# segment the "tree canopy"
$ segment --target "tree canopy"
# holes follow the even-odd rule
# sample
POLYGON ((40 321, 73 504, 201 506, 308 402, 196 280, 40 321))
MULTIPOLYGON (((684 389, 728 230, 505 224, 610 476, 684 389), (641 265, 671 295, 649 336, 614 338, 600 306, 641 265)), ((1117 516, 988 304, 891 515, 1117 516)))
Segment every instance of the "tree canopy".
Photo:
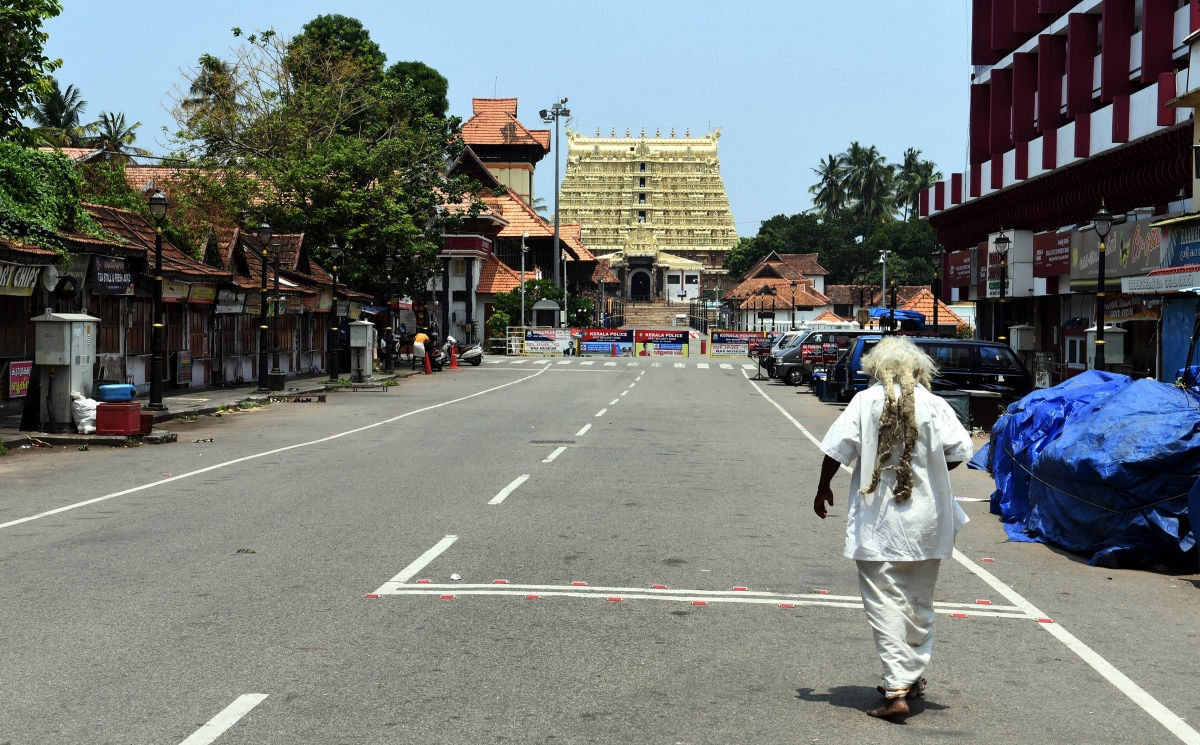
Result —
POLYGON ((50 74, 61 66, 61 60, 47 58, 42 51, 49 35, 41 29, 43 21, 57 16, 62 10, 61 0, 23 0, 18 3, 5 3, 0 6, 0 79, 0 137, 28 142, 31 134, 22 122, 22 118, 50 88, 50 74))
POLYGON ((304 232, 319 261, 327 258, 323 249, 335 241, 346 248, 342 275, 362 290, 384 290, 383 259, 390 254, 398 259, 396 272, 403 294, 422 291, 436 264, 438 233, 457 218, 441 207, 462 201, 469 185, 465 178, 447 177, 446 166, 462 146, 455 137, 460 121, 444 118, 445 106, 434 99, 446 80, 434 70, 418 63, 400 63, 385 71, 385 56, 358 20, 335 14, 315 17, 291 40, 281 40, 271 30, 247 35, 233 30, 244 42, 229 60, 203 54, 179 95, 174 115, 180 128, 176 136, 185 157, 213 168, 211 177, 193 183, 214 204, 221 204, 231 219, 244 212, 251 223, 266 219, 276 232, 304 232))

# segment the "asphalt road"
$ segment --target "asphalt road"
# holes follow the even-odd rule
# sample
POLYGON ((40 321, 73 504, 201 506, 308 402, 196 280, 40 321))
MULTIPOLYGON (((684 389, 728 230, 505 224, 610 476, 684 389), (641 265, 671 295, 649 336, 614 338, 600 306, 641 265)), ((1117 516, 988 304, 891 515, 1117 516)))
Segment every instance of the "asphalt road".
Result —
MULTIPOLYGON (((973 521, 959 535, 957 560, 944 562, 939 583, 937 635, 929 692, 902 724, 876 721, 861 712, 876 702, 879 665, 858 599, 853 562, 843 558, 844 497, 824 522, 810 511, 821 457, 815 444, 839 409, 784 385, 753 381, 741 361, 524 360, 493 358, 484 366, 407 380, 387 393, 337 393, 325 403, 284 404, 172 425, 179 443, 130 449, 15 453, 0 462, 0 743, 152 743, 290 745, 297 743, 1200 743, 1195 677, 1200 577, 1100 569, 1038 545, 1009 543, 984 502, 963 502, 973 521)), ((986 474, 958 469, 952 475, 960 496, 985 499, 992 489, 986 474)))

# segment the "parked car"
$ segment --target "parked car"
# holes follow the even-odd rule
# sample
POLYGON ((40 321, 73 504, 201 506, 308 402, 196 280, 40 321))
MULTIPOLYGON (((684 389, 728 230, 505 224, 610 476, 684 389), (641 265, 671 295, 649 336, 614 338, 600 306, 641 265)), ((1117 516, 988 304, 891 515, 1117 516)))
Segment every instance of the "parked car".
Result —
POLYGON ((761 363, 770 377, 774 377, 772 365, 774 360, 780 356, 783 352, 793 346, 806 336, 808 332, 804 331, 790 331, 782 334, 770 348, 766 357, 761 359, 761 363))
MULTIPOLYGON (((912 341, 930 356, 938 366, 938 375, 932 382, 934 391, 980 391, 998 394, 998 403, 1006 405, 1027 395, 1033 388, 1032 376, 1021 361, 1006 344, 979 340, 932 337, 912 337, 912 341)), ((862 358, 883 337, 875 334, 858 337, 839 357, 827 371, 824 383, 829 396, 844 400, 867 387, 869 381, 862 369, 862 358)))
POLYGON ((864 334, 875 333, 856 329, 813 329, 806 331, 786 349, 772 355, 766 366, 771 376, 777 378, 790 385, 800 385, 811 382, 813 372, 833 364, 841 353, 851 344, 852 340, 864 334))

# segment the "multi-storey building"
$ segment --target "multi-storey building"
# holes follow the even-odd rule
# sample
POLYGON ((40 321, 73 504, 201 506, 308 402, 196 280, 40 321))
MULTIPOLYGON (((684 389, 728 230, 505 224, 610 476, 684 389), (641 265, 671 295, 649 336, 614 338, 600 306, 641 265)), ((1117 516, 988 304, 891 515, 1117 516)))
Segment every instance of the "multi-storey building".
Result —
POLYGON ((1200 232, 1193 212, 1195 131, 1193 108, 1200 76, 1190 45, 1200 33, 1200 7, 1184 0, 972 0, 969 160, 965 169, 923 193, 921 208, 945 248, 943 298, 977 301, 978 336, 1006 339, 1041 369, 1043 385, 1090 367, 1096 323, 1104 321, 1108 368, 1170 380, 1183 361, 1197 308, 1194 288, 1200 281, 1188 257, 1200 255, 1200 232), (1115 218, 1103 244, 1092 219, 1104 206, 1115 218), (1097 319, 1097 295, 1103 299, 1103 319, 1097 319))
POLYGON ((686 131, 684 137, 645 134, 602 137, 599 130, 593 138, 568 130, 567 169, 560 193, 560 215, 562 220, 581 224, 583 241, 599 258, 607 258, 622 283, 622 295, 627 298, 682 299, 699 297, 703 276, 722 274, 725 254, 737 244, 738 239, 720 171, 717 149, 720 130, 696 138, 686 131))

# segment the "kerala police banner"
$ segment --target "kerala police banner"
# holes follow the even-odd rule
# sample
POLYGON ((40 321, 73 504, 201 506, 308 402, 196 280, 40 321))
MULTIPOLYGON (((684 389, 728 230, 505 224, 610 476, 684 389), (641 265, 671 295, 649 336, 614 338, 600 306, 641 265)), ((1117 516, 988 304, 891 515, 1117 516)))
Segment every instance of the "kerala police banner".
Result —
POLYGON ((572 345, 571 329, 548 328, 529 328, 525 329, 524 354, 531 355, 556 355, 565 353, 572 345))
POLYGON ((765 337, 766 332, 758 331, 712 331, 710 335, 709 350, 709 357, 743 357, 748 355, 750 345, 765 337))
POLYGON ((688 331, 670 330, 636 330, 634 336, 634 345, 637 356, 688 356, 688 331))
POLYGON ((634 334, 632 330, 591 328, 579 330, 578 353, 582 356, 633 356, 634 334))

